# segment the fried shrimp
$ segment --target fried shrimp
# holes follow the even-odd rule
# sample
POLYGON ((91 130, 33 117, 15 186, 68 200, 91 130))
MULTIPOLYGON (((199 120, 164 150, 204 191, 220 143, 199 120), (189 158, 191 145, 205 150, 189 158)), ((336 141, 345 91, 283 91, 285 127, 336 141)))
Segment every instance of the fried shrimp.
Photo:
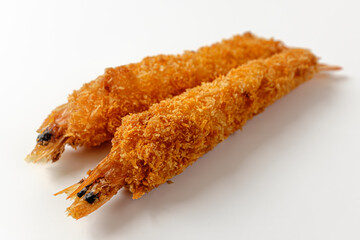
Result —
POLYGON ((284 45, 278 41, 264 39, 256 37, 250 33, 246 33, 207 47, 203 47, 196 51, 186 51, 181 55, 161 55, 145 58, 141 62, 113 68, 106 69, 104 74, 93 81, 84 85, 81 89, 73 92, 68 98, 68 102, 56 108, 46 119, 38 130, 39 134, 35 148, 25 159, 30 162, 51 161, 58 160, 66 144, 75 148, 79 146, 92 147, 112 139, 117 127, 121 125, 122 118, 128 114, 140 112, 148 109, 151 105, 164 99, 178 95, 187 89, 198 85, 204 82, 209 82, 221 75, 227 74, 229 70, 251 60, 268 57, 285 49, 284 45))
POLYGON ((69 214, 76 219, 84 217, 104 204, 123 187, 129 189, 133 194, 135 200, 183 171, 196 160, 237 130, 241 129, 244 124, 255 115, 262 112, 265 108, 288 93, 302 83, 312 78, 321 69, 333 69, 317 63, 317 59, 310 51, 301 49, 290 49, 266 59, 256 60, 232 70, 225 76, 221 76, 212 82, 205 83, 171 99, 167 99, 150 107, 148 111, 130 115, 124 118, 112 141, 112 148, 108 156, 93 170, 88 172, 89 176, 78 183, 58 193, 67 193, 74 201, 67 210, 69 214))

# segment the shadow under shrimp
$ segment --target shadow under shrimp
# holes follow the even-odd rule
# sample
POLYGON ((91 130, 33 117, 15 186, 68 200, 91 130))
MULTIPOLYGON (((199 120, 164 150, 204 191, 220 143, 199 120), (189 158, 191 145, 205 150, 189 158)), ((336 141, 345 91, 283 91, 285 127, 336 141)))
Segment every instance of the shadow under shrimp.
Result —
POLYGON ((89 148, 82 147, 76 150, 70 148, 65 151, 62 156, 62 160, 50 165, 49 166, 48 170, 51 171, 51 178, 55 178, 53 179, 57 182, 59 178, 63 178, 67 176, 73 176, 76 172, 80 177, 84 172, 84 170, 91 169, 95 166, 110 152, 111 147, 111 143, 112 142, 108 141, 97 147, 89 148))
MULTIPOLYGON (((296 122, 300 121, 302 116, 306 116, 306 112, 315 107, 318 109, 327 108, 334 99, 334 90, 333 85, 342 80, 346 80, 345 77, 320 73, 312 81, 307 83, 295 90, 290 94, 271 106, 262 114, 249 121, 242 131, 238 131, 201 158, 181 174, 173 178, 174 184, 164 184, 155 189, 138 200, 132 200, 130 194, 126 194, 125 190, 120 191, 116 197, 109 201, 113 203, 103 206, 101 211, 96 212, 89 216, 91 236, 97 238, 120 233, 130 224, 134 224, 138 218, 144 215, 156 216, 160 212, 172 207, 176 207, 180 202, 189 201, 194 201, 202 192, 211 191, 211 188, 219 186, 219 184, 235 184, 226 182, 228 178, 234 174, 249 161, 249 157, 256 151, 261 151, 261 149, 275 139, 286 133, 286 129, 290 129, 296 127, 296 122)), ((248 181, 244 180, 236 182, 236 188, 240 191, 248 181)), ((265 163, 271 160, 271 156, 268 158, 259 160, 259 163, 265 163)))

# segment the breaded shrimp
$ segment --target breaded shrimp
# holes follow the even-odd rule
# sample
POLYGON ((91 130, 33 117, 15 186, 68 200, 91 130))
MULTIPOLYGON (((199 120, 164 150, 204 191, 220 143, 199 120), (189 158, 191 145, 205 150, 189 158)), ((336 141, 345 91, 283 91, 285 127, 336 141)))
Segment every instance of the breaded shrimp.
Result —
POLYGON ((203 47, 196 51, 186 51, 181 55, 160 55, 143 59, 140 63, 131 64, 105 70, 105 73, 93 81, 83 85, 81 89, 73 92, 68 98, 68 102, 56 108, 46 119, 38 130, 39 134, 35 148, 25 159, 30 162, 51 161, 58 160, 66 144, 70 145, 75 148, 79 146, 92 147, 112 139, 117 127, 121 125, 122 118, 128 114, 140 112, 148 109, 151 105, 160 101, 180 94, 187 89, 198 85, 204 82, 210 82, 220 75, 224 75, 231 69, 254 59, 266 58, 285 49, 284 45, 278 41, 264 39, 256 37, 250 33, 246 33, 207 47, 203 47))
POLYGON ((67 210, 69 214, 76 219, 84 217, 104 204, 123 187, 129 189, 133 194, 135 200, 180 173, 200 157, 237 130, 241 129, 244 124, 255 115, 262 112, 266 107, 282 97, 300 84, 312 78, 321 66, 317 63, 317 59, 310 51, 301 49, 290 49, 266 59, 256 60, 232 70, 225 76, 220 76, 216 80, 188 90, 182 94, 171 99, 167 99, 150 107, 148 111, 130 115, 123 118, 123 123, 118 129, 112 141, 112 148, 108 156, 93 170, 88 172, 89 176, 78 183, 58 193, 66 193, 75 200, 67 210))

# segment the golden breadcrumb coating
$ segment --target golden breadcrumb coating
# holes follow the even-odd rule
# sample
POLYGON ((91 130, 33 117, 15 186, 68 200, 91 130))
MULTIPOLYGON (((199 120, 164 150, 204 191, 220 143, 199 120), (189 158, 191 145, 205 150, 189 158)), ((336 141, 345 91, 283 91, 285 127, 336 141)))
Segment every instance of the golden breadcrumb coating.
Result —
POLYGON ((317 58, 310 51, 301 49, 290 49, 264 60, 256 60, 232 70, 225 76, 221 76, 211 83, 204 83, 173 98, 164 100, 150 107, 148 111, 123 117, 122 124, 118 129, 112 141, 112 148, 109 154, 94 170, 89 172, 89 176, 82 182, 62 191, 67 193, 74 198, 74 202, 68 209, 69 214, 77 219, 87 215, 102 205, 108 200, 122 187, 128 188, 133 194, 135 200, 181 172, 195 161, 245 124, 249 119, 305 81, 311 79, 318 70, 317 58), (84 191, 79 195, 80 190, 84 191))
POLYGON ((180 94, 187 89, 212 80, 221 75, 225 74, 231 69, 254 59, 265 58, 282 51, 285 47, 281 42, 259 38, 249 33, 245 33, 212 45, 201 48, 197 51, 186 51, 180 55, 161 55, 145 58, 141 62, 113 68, 106 69, 105 73, 92 82, 83 85, 81 89, 73 92, 68 98, 68 103, 56 108, 48 117, 39 129, 38 143, 32 153, 26 159, 35 162, 40 161, 57 160, 64 149, 65 144, 69 144, 74 147, 81 146, 92 147, 112 139, 116 129, 121 123, 123 117, 130 113, 137 113, 148 109, 151 105, 160 101, 180 94))

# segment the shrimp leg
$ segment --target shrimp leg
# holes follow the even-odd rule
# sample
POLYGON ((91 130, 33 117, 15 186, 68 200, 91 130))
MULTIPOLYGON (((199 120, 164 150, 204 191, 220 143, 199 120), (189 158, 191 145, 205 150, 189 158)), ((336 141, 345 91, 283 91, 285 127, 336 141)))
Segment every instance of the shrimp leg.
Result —
POLYGON ((310 79, 322 68, 327 69, 323 65, 319 67, 317 59, 310 51, 301 49, 290 49, 264 60, 256 60, 232 70, 225 76, 221 76, 210 83, 205 83, 171 99, 165 100, 151 106, 149 110, 125 117, 122 124, 118 129, 112 141, 112 148, 109 154, 95 169, 90 172, 88 177, 71 189, 67 189, 58 193, 66 192, 74 201, 67 210, 69 214, 76 219, 83 217, 94 211, 116 194, 123 186, 131 191, 135 200, 184 170, 188 166, 244 125, 252 117, 302 83, 310 79))
POLYGON ((34 149, 25 159, 30 162, 51 161, 57 161, 64 150, 65 145, 69 145, 75 148, 79 146, 92 147, 112 139, 117 128, 121 123, 123 117, 130 113, 137 113, 148 109, 151 105, 164 99, 178 95, 187 89, 199 85, 203 82, 209 82, 221 75, 227 74, 229 70, 251 60, 268 57, 287 48, 281 42, 259 38, 249 33, 245 33, 212 45, 200 48, 197 52, 187 51, 180 55, 161 55, 145 58, 141 62, 113 68, 106 69, 104 74, 93 81, 83 85, 81 89, 73 92, 68 98, 68 102, 55 109, 46 119, 38 130, 39 135, 34 149))

